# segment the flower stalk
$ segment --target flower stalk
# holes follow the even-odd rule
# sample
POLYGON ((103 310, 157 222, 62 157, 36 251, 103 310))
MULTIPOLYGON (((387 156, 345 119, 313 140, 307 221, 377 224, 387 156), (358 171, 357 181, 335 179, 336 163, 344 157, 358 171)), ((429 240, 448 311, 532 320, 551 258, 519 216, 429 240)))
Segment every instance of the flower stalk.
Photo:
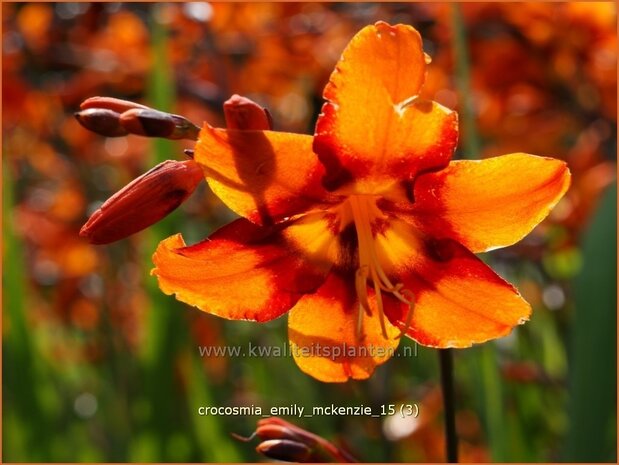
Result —
POLYGON ((453 376, 453 349, 438 349, 439 356, 442 392, 445 416, 446 448, 446 461, 450 463, 458 463, 458 440, 455 419, 455 398, 453 376))

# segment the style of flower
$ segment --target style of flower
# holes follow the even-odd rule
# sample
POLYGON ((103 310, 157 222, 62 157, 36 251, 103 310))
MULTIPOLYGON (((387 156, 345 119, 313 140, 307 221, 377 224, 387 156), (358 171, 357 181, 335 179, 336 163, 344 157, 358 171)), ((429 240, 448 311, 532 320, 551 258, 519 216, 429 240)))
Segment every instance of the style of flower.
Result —
POLYGON ((348 44, 324 91, 325 102, 313 136, 261 130, 216 129, 205 124, 200 133, 194 156, 215 195, 241 217, 196 245, 187 246, 179 234, 162 241, 154 254, 155 274, 162 291, 206 312, 233 320, 268 321, 287 313, 291 350, 300 369, 327 383, 365 378, 392 355, 402 334, 426 346, 463 348, 505 335, 529 318, 531 308, 518 292, 473 254, 516 243, 544 218, 567 190, 571 177, 564 161, 518 153, 477 161, 450 161, 457 144, 457 114, 437 103, 417 97, 425 79, 426 58, 419 33, 411 26, 380 23, 362 29, 348 44))

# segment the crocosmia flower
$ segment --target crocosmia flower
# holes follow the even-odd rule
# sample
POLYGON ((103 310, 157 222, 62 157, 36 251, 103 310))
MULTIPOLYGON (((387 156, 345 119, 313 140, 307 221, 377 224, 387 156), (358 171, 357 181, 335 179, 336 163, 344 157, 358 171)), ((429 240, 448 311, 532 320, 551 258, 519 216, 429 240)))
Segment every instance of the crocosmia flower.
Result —
POLYGON ((161 290, 206 312, 230 319, 266 322, 287 313, 291 351, 300 369, 321 381, 339 382, 369 377, 377 365, 389 359, 403 334, 426 346, 463 348, 505 335, 529 318, 532 309, 517 291, 473 254, 516 243, 544 218, 569 187, 570 174, 563 161, 518 153, 477 161, 450 161, 457 144, 458 126, 457 113, 434 102, 417 98, 425 78, 426 58, 419 33, 410 26, 380 23, 362 29, 349 43, 324 89, 325 102, 313 136, 270 131, 202 128, 194 155, 215 195, 241 217, 196 245, 187 246, 179 234, 162 241, 153 257, 161 290))

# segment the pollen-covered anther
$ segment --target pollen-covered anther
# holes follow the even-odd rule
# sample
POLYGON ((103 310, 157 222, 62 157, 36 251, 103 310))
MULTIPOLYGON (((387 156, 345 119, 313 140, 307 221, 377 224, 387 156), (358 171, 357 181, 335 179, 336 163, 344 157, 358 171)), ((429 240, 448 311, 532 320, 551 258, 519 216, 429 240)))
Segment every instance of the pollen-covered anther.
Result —
POLYGON ((398 336, 395 337, 398 339, 405 335, 408 331, 410 329, 415 305, 415 298, 413 292, 407 289, 402 289, 400 292, 403 298, 403 301, 408 304, 409 308, 407 313, 405 322, 401 326, 401 330, 398 336))

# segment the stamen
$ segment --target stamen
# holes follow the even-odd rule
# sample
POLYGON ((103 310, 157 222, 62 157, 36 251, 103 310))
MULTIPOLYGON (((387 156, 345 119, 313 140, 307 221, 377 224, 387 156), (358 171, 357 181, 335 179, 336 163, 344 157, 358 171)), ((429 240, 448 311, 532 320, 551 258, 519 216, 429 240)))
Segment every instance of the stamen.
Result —
POLYGON ((363 266, 357 270, 356 275, 355 283, 357 295, 361 306, 365 311, 368 316, 371 316, 371 311, 368 299, 367 288, 368 268, 367 266, 363 266))
POLYGON ((401 302, 409 307, 405 323, 401 325, 401 332, 395 339, 401 338, 407 332, 411 325, 414 307, 414 296, 412 292, 404 288, 403 283, 393 284, 382 268, 376 249, 374 237, 371 230, 371 221, 376 215, 370 212, 371 208, 378 211, 373 199, 359 195, 349 197, 349 203, 358 237, 359 257, 359 268, 356 273, 355 280, 355 286, 359 302, 356 331, 357 339, 362 339, 363 310, 371 317, 371 311, 367 292, 368 280, 371 276, 375 293, 375 299, 381 331, 384 338, 388 339, 385 321, 384 306, 382 295, 382 291, 389 292, 401 302))
POLYGON ((383 304, 381 290, 380 281, 376 279, 376 275, 373 271, 373 281, 374 285, 376 302, 379 314, 379 319, 381 327, 382 334, 385 339, 388 339, 388 337, 384 321, 383 304))
POLYGON ((361 305, 362 304, 359 304, 359 308, 357 314, 357 320, 355 336, 357 341, 359 342, 363 341, 364 337, 363 330, 363 309, 361 305))
POLYGON ((362 327, 364 309, 368 316, 371 316, 371 310, 369 304, 367 292, 367 284, 368 266, 363 266, 356 271, 355 284, 357 294, 359 301, 359 307, 357 317, 356 334, 356 338, 359 342, 363 340, 362 327))

